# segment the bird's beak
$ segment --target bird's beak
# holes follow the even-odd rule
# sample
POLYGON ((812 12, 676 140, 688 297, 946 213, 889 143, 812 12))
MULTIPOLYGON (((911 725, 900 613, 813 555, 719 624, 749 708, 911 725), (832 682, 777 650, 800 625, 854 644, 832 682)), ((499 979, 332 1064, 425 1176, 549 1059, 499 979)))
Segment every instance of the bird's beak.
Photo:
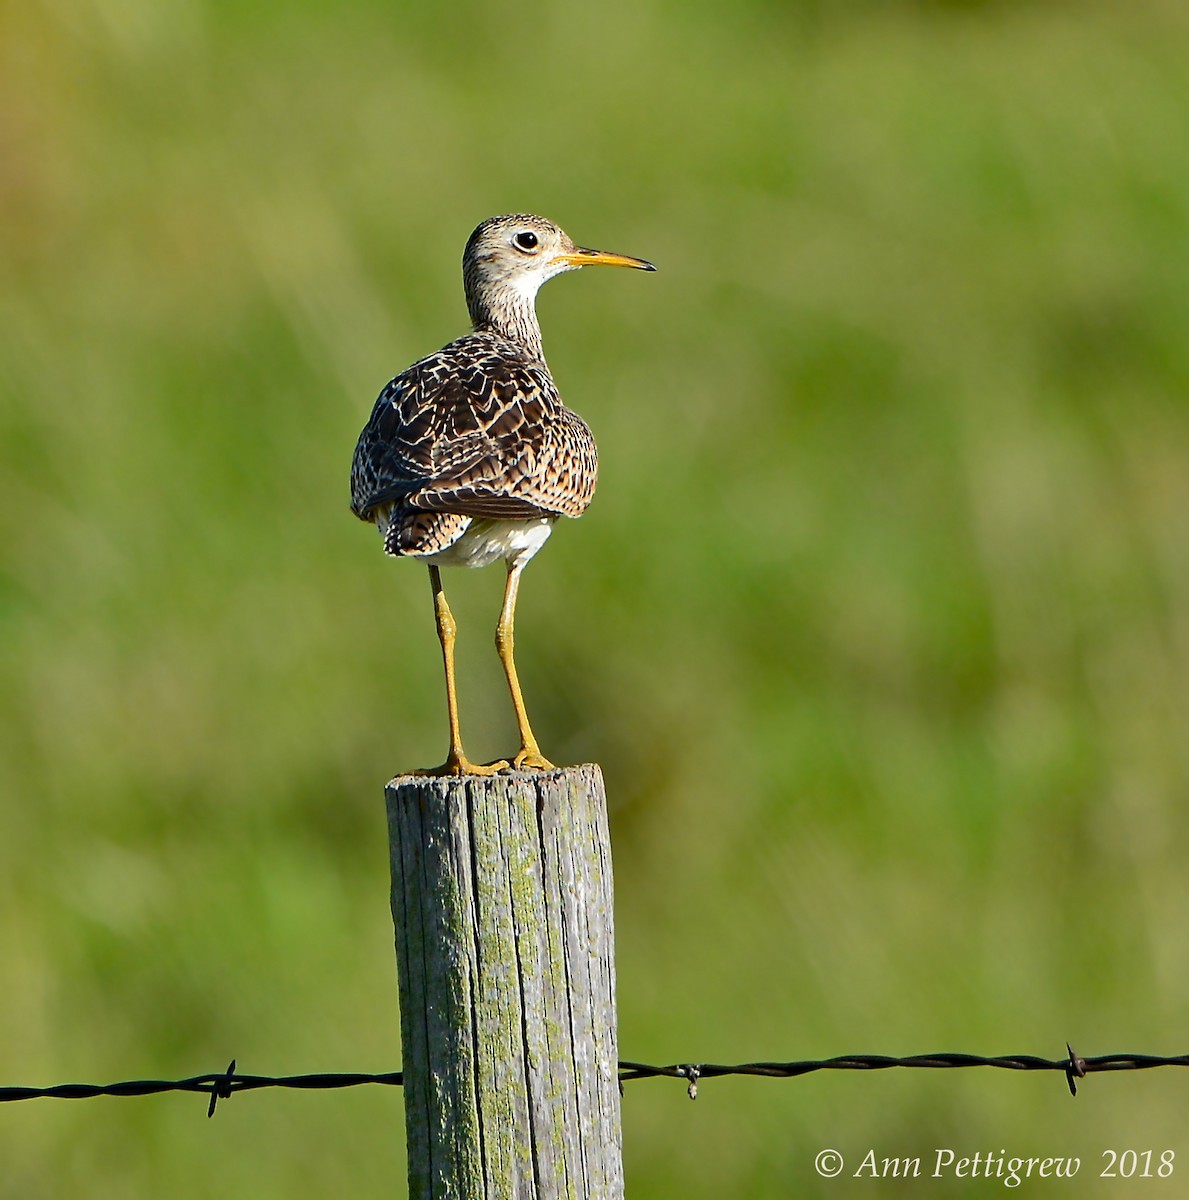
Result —
POLYGON ((654 265, 645 260, 629 256, 586 248, 577 248, 573 252, 560 254, 552 261, 564 264, 568 267, 582 267, 588 265, 604 265, 637 269, 651 272, 656 270, 654 265))

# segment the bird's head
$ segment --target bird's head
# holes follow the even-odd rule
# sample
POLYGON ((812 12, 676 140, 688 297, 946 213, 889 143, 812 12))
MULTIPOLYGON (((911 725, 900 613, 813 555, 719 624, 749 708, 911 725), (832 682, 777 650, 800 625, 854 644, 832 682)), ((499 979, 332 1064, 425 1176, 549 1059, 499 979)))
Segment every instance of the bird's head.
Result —
POLYGON ((529 214, 514 214, 489 218, 477 227, 468 240, 463 257, 464 281, 472 316, 478 324, 482 315, 510 304, 532 302, 540 285, 556 274, 590 265, 606 265, 654 271, 656 267, 642 259, 577 246, 561 228, 545 218, 529 214))

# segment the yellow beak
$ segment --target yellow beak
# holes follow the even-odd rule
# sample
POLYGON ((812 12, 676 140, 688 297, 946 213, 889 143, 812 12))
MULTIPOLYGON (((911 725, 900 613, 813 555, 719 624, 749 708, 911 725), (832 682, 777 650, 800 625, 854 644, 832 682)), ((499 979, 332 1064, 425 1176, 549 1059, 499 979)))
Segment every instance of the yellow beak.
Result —
POLYGON ((586 248, 577 248, 572 252, 559 255, 553 261, 560 262, 573 267, 582 267, 588 265, 604 265, 637 269, 651 272, 656 270, 655 266, 646 260, 619 254, 586 248))

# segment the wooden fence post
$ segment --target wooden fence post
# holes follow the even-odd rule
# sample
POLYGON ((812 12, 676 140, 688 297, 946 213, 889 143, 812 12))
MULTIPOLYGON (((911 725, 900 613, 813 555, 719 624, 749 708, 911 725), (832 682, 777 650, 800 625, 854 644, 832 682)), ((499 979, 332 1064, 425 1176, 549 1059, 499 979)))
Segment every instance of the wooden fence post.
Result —
POLYGON ((392 868, 392 908, 397 947, 410 1200, 623 1200, 614 969, 612 873, 603 781, 597 765, 548 771, 459 778, 396 777, 386 789, 392 868))

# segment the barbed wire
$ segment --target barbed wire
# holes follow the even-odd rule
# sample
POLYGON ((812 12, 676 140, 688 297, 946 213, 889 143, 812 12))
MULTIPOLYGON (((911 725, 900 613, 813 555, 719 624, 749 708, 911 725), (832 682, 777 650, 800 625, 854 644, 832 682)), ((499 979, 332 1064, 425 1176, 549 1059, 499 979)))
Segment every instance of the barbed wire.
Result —
MULTIPOLYGON (((729 1076, 792 1078, 828 1070, 944 1069, 986 1067, 1020 1071, 1056 1071, 1065 1075, 1071 1095, 1076 1095, 1076 1080, 1092 1073, 1149 1069, 1172 1066, 1189 1067, 1189 1054, 1168 1057, 1144 1054, 1113 1054, 1082 1058, 1067 1044, 1067 1057, 1052 1060, 1030 1055, 983 1056, 948 1052, 900 1057, 881 1055, 847 1055, 827 1059, 736 1064, 686 1063, 659 1066, 620 1060, 619 1084, 645 1078, 678 1078, 686 1081, 689 1098, 697 1099, 699 1080, 729 1076)), ((0 1102, 39 1098, 84 1099, 106 1096, 142 1096, 173 1092, 197 1092, 209 1095, 208 1117, 213 1116, 218 1100, 228 1098, 235 1092, 272 1088, 327 1090, 372 1084, 403 1086, 403 1073, 326 1073, 280 1076, 261 1076, 236 1073, 236 1060, 232 1060, 225 1072, 174 1080, 135 1080, 104 1085, 62 1084, 46 1087, 0 1086, 0 1102)))
POLYGON ((1139 1054, 1111 1054, 1088 1058, 1081 1057, 1067 1044, 1068 1057, 1052 1060, 1030 1055, 983 1056, 948 1052, 902 1057, 879 1055, 850 1055, 821 1060, 807 1060, 795 1062, 760 1062, 727 1066, 716 1064, 679 1064, 663 1067, 620 1061, 620 1082, 642 1078, 675 1077, 687 1080, 690 1099, 696 1099, 699 1079, 726 1076, 756 1076, 778 1078, 792 1078, 823 1070, 882 1070, 894 1068, 939 1069, 986 1067, 1022 1071, 1058 1071, 1065 1075, 1071 1095, 1076 1095, 1076 1080, 1091 1073, 1126 1070, 1142 1070, 1168 1066, 1189 1066, 1189 1054, 1171 1057, 1139 1054))
POLYGON ((403 1086, 403 1072, 371 1073, 323 1073, 283 1076, 261 1076, 236 1073, 236 1061, 232 1060, 224 1073, 216 1075, 208 1074, 177 1080, 135 1080, 103 1085, 79 1084, 61 1084, 43 1088, 29 1087, 0 1087, 0 1102, 39 1098, 72 1099, 88 1099, 103 1096, 143 1096, 174 1092, 198 1092, 209 1094, 208 1117, 213 1116, 218 1099, 229 1098, 233 1092, 272 1088, 327 1090, 371 1084, 403 1086))

